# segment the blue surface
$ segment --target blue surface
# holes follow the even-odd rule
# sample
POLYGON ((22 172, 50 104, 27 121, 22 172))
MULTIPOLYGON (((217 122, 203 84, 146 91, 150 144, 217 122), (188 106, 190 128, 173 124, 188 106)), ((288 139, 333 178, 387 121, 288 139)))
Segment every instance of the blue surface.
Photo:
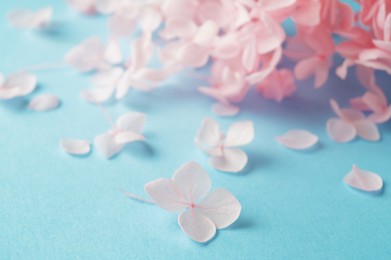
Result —
MULTIPOLYGON (((91 140, 109 127, 97 108, 80 100, 78 91, 89 86, 89 78, 69 69, 38 72, 40 87, 34 94, 42 92, 57 94, 63 101, 61 109, 47 113, 32 113, 23 108, 24 101, 0 103, 0 259, 149 259, 285 259, 388 259, 391 255, 391 196, 388 185, 391 181, 390 162, 391 124, 381 126, 382 140, 379 144, 357 140, 349 144, 336 144, 329 140, 325 131, 325 122, 332 114, 327 99, 336 96, 338 101, 346 104, 348 98, 363 91, 353 78, 343 81, 332 76, 325 87, 315 91, 309 81, 299 83, 300 91, 293 97, 280 104, 264 100, 257 94, 251 95, 243 102, 241 115, 234 119, 218 119, 225 127, 235 120, 251 119, 255 122, 256 136, 255 142, 246 147, 250 160, 248 170, 239 175, 219 173, 208 166, 207 159, 193 144, 193 137, 203 118, 211 115, 210 108, 212 101, 195 91, 198 84, 192 78, 180 77, 150 94, 133 92, 124 102, 108 106, 111 116, 116 117, 129 110, 141 111, 148 114, 146 133, 148 145, 131 145, 113 160, 106 161, 94 150, 90 156, 83 158, 69 156, 60 150, 58 143, 61 137, 76 137, 91 140), (179 166, 190 160, 198 161, 210 172, 214 188, 223 187, 231 191, 241 201, 243 210, 239 220, 228 229, 219 231, 217 237, 206 245, 197 244, 186 237, 177 224, 176 216, 156 207, 135 202, 122 196, 121 188, 142 196, 144 183, 159 177, 169 177, 179 166), (360 193, 345 186, 341 180, 354 163, 380 174, 386 183, 385 191, 377 196, 360 193), (322 140, 320 146, 309 152, 294 152, 283 148, 274 141, 275 136, 294 128, 305 128, 318 134, 322 140)), ((0 5, 0 18, 11 8, 23 6, 36 8, 54 4, 58 32, 49 34, 15 31, 3 20, 0 24, 0 71, 8 73, 29 65, 60 61, 67 50, 90 35, 106 35, 105 17, 88 18, 77 15, 61 1, 3 1, 0 5)), ((389 78, 381 74, 382 86, 389 87, 389 78)))

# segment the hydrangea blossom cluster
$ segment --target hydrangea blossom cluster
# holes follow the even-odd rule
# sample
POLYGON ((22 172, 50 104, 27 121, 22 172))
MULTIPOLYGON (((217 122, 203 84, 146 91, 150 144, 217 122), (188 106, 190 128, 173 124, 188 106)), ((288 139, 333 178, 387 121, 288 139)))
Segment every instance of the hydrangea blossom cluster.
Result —
MULTIPOLYGON (((66 60, 81 71, 97 70, 97 75, 94 79, 96 87, 88 92, 95 95, 96 100, 104 101, 114 96, 118 99, 122 99, 130 88, 148 91, 158 86, 162 81, 184 69, 196 69, 210 64, 211 70, 208 86, 199 86, 199 91, 217 101, 212 110, 217 114, 223 116, 235 115, 239 110, 236 104, 245 97, 251 86, 255 86, 264 97, 279 102, 296 92, 295 80, 314 79, 314 87, 319 88, 325 85, 330 73, 335 73, 344 80, 348 73, 348 68, 355 67, 360 81, 367 90, 365 96, 352 99, 352 109, 370 113, 369 120, 376 124, 383 123, 391 119, 391 111, 382 89, 375 83, 374 70, 381 70, 391 74, 391 5, 385 0, 356 0, 362 6, 359 12, 355 13, 351 6, 339 0, 175 0, 138 1, 116 0, 69 0, 70 5, 84 14, 100 14, 109 15, 108 25, 111 38, 106 45, 98 39, 89 39, 73 49, 67 55, 66 60), (122 57, 119 41, 133 34, 137 28, 141 29, 141 36, 131 43, 131 57, 122 57), (297 32, 295 36, 288 37, 282 25, 288 18, 294 22, 297 32), (296 62, 293 70, 278 67, 284 56, 296 62), (158 69, 148 67, 156 52, 161 65, 158 69), (341 64, 334 64, 333 57, 337 52, 345 61, 341 64), (342 39, 336 42, 335 35, 342 39), (154 41, 153 35, 160 36, 154 41), (337 71, 332 70, 337 65, 337 71)), ((329 133, 333 136, 339 133, 329 133)))

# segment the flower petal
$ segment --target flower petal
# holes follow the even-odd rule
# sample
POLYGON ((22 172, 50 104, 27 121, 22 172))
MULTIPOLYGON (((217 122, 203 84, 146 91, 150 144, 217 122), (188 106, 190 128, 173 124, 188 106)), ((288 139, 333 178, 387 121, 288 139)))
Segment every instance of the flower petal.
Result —
POLYGON ((376 124, 369 120, 360 120, 355 122, 354 123, 357 131, 357 135, 366 140, 371 141, 379 141, 380 139, 380 134, 376 124))
POLYGON ((115 142, 119 144, 125 144, 137 141, 140 141, 145 140, 145 137, 142 135, 134 132, 128 131, 124 132, 121 132, 115 135, 115 142))
POLYGON ((222 156, 212 156, 209 160, 211 165, 217 170, 224 172, 231 172, 235 173, 239 172, 244 169, 247 163, 248 159, 247 154, 243 151, 240 149, 225 149, 222 156))
POLYGON ((196 136, 196 141, 200 143, 201 145, 205 145, 209 147, 213 147, 217 146, 220 142, 221 138, 221 134, 219 125, 216 121, 211 118, 207 118, 205 119, 204 119, 200 128, 196 136))
POLYGON ((352 187, 363 191, 372 192, 381 190, 383 186, 383 181, 381 177, 375 173, 359 169, 356 165, 354 165, 352 170, 345 176, 344 181, 346 184, 352 187))
POLYGON ((51 94, 42 94, 35 97, 29 102, 28 107, 30 110, 39 111, 47 111, 57 109, 60 104, 60 100, 55 96, 51 94))
POLYGON ((353 124, 343 121, 339 119, 329 119, 327 123, 327 131, 331 139, 337 142, 348 142, 354 139, 357 133, 355 128, 353 124))
POLYGON ((90 145, 87 141, 83 140, 71 139, 66 138, 60 140, 60 145, 64 151, 70 154, 79 155, 84 155, 89 153, 91 149, 90 145))
POLYGON ((253 122, 251 121, 241 121, 233 124, 229 127, 226 137, 225 142, 225 147, 235 147, 244 145, 248 144, 253 141, 254 135, 254 131, 253 122))
POLYGON ((177 211, 181 210, 186 206, 186 202, 183 194, 181 190, 172 180, 164 178, 160 178, 145 184, 144 189, 147 194, 152 198, 156 205, 168 211, 177 211))
POLYGON ((298 150, 307 149, 313 146, 318 142, 319 138, 315 135, 305 130, 291 130, 289 131, 283 135, 276 138, 278 142, 285 146, 285 147, 298 150))
POLYGON ((212 112, 217 115, 223 117, 235 116, 236 115, 239 113, 240 109, 239 107, 231 104, 226 104, 218 102, 219 103, 215 103, 212 107, 212 112))
POLYGON ((211 187, 211 182, 210 178, 208 174, 198 163, 192 161, 185 164, 175 172, 172 179, 183 192, 186 202, 194 203, 204 196, 208 193, 211 187))
POLYGON ((203 215, 207 217, 216 225, 217 229, 226 228, 237 220, 240 214, 241 210, 241 205, 239 201, 228 191, 224 189, 218 189, 213 192, 208 194, 203 201, 196 206, 195 210, 199 212, 203 215))
POLYGON ((143 130, 146 120, 146 116, 144 113, 136 112, 129 112, 119 117, 116 123, 117 127, 122 131, 130 131, 135 133, 139 133, 143 130))
POLYGON ((21 73, 16 73, 9 76, 5 81, 3 87, 9 89, 14 88, 17 90, 17 94, 18 96, 22 96, 30 94, 36 87, 37 83, 37 79, 36 76, 30 73, 26 72, 19 72, 21 73))
POLYGON ((198 242, 206 242, 213 238, 216 232, 216 228, 214 223, 207 217, 199 213, 194 210, 186 211, 179 215, 178 222, 183 232, 192 239, 198 242))
POLYGON ((115 143, 115 139, 113 135, 108 133, 104 133, 104 134, 99 135, 95 138, 94 143, 98 151, 107 159, 111 158, 122 150, 123 146, 122 144, 115 143))

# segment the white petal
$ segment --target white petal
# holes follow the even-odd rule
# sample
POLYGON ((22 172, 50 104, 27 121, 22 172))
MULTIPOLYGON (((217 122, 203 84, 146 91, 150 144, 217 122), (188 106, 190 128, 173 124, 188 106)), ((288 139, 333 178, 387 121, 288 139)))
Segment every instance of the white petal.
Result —
POLYGON ((82 90, 80 94, 82 99, 88 102, 93 103, 101 103, 106 101, 109 100, 113 93, 114 89, 115 88, 109 87, 98 87, 96 88, 89 89, 85 90, 82 90))
POLYGON ((238 106, 232 105, 231 104, 215 103, 212 107, 212 109, 213 113, 219 116, 224 117, 234 116, 238 114, 240 110, 238 106))
POLYGON ((343 120, 332 118, 334 119, 329 119, 327 123, 327 131, 331 139, 337 142, 348 142, 354 139, 357 133, 355 128, 353 124, 347 122, 341 121, 343 120))
POLYGON ((47 111, 56 109, 59 105, 60 104, 60 100, 55 96, 51 94, 42 94, 35 97, 29 102, 28 107, 30 110, 39 111, 47 111))
POLYGON ((190 211, 186 211, 179 215, 178 222, 181 228, 186 234, 188 236, 193 240, 199 242, 206 242, 213 238, 216 232, 216 228, 214 224, 210 219, 203 215, 193 210, 188 210, 190 211))
POLYGON ((313 146, 318 142, 319 138, 315 135, 305 130, 291 130, 289 131, 283 135, 276 138, 278 142, 288 148, 293 149, 301 150, 302 149, 307 149, 313 146))
POLYGON ((108 133, 104 133, 104 134, 99 135, 95 138, 94 143, 98 151, 107 159, 111 158, 122 150, 123 146, 122 144, 115 143, 115 139, 113 135, 108 133))
POLYGON ((216 169, 220 171, 227 172, 232 172, 234 173, 242 171, 246 165, 248 160, 247 155, 245 152, 240 149, 225 149, 223 153, 223 156, 213 156, 210 158, 210 162, 212 166, 216 169))
POLYGON ((91 149, 90 145, 87 141, 83 140, 71 139, 61 139, 60 142, 60 144, 63 150, 68 153, 70 154, 79 155, 84 155, 89 153, 91 149))
POLYGON ((125 132, 121 132, 116 134, 115 137, 115 142, 121 144, 125 144, 137 141, 141 141, 146 139, 145 138, 143 135, 133 132, 129 131, 125 132))
POLYGON ((146 119, 146 115, 144 113, 136 112, 129 112, 119 117, 116 123, 117 127, 122 131, 131 131, 136 133, 140 133, 143 129, 145 124, 146 119))
POLYGON ((172 180, 164 178, 160 178, 150 182, 145 185, 144 188, 145 192, 152 198, 156 205, 168 211, 178 211, 184 208, 186 204, 183 193, 180 189, 172 180))
POLYGON ((219 189, 207 195, 203 201, 196 206, 195 210, 199 212, 207 217, 216 225, 217 229, 226 228, 237 220, 240 214, 241 210, 241 205, 239 201, 228 191, 224 189, 219 189))
POLYGON ((361 120, 354 122, 355 128, 356 126, 357 135, 366 140, 371 141, 379 141, 380 139, 380 134, 376 124, 369 120, 361 120))
POLYGON ((111 64, 118 64, 122 62, 122 57, 121 48, 119 42, 115 40, 111 40, 108 44, 104 53, 104 57, 108 63, 109 62, 111 64))
POLYGON ((221 138, 221 135, 220 128, 217 122, 211 118, 207 118, 203 120, 201 127, 198 132, 196 136, 196 140, 202 145, 207 145, 205 146, 212 147, 217 146, 220 142, 221 138))
POLYGON ((235 147, 245 145, 251 143, 254 137, 254 131, 253 122, 251 121, 240 121, 242 122, 237 122, 231 125, 228 130, 225 141, 225 146, 228 147, 235 147))
POLYGON ((19 72, 21 73, 16 73, 9 76, 5 81, 3 85, 4 90, 5 89, 15 89, 16 96, 22 96, 30 94, 35 88, 37 84, 37 80, 36 76, 30 73, 26 72, 19 72))
POLYGON ((50 24, 52 17, 52 15, 53 11, 51 7, 46 7, 48 8, 44 8, 37 11, 33 11, 22 9, 15 10, 11 11, 8 15, 8 18, 10 22, 14 27, 24 29, 32 29, 36 28, 41 29, 46 27, 50 24))
POLYGON ((383 185, 383 181, 381 177, 375 173, 359 169, 358 167, 354 165, 352 171, 348 173, 349 174, 345 176, 344 181, 347 184, 352 187, 360 190, 369 192, 378 191, 382 189, 383 185))
POLYGON ((190 203, 194 203, 204 196, 208 193, 211 187, 211 182, 210 178, 208 174, 198 163, 192 161, 185 164, 177 170, 174 174, 172 179, 182 191, 185 197, 185 200, 190 203))
POLYGON ((194 39, 193 42, 199 46, 207 47, 213 45, 216 37, 218 33, 219 29, 218 25, 213 21, 211 20, 207 20, 209 21, 204 22, 198 30, 197 34, 196 34, 194 39))

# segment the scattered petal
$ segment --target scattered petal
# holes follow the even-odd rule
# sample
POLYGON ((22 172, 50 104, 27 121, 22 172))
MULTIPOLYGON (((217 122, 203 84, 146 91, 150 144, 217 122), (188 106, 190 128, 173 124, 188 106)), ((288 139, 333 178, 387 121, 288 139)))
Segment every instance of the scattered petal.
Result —
POLYGON ((237 173, 242 171, 246 165, 248 160, 247 154, 242 150, 240 149, 225 149, 223 155, 221 156, 212 156, 210 159, 210 164, 217 170, 224 172, 228 172, 237 173))
POLYGON ((194 210, 190 210, 184 212, 180 214, 178 218, 178 222, 182 230, 193 240, 201 243, 206 242, 213 238, 216 232, 216 227, 214 223, 207 217, 201 214, 194 210))
POLYGON ((357 133, 357 132, 353 124, 345 122, 339 119, 329 119, 327 123, 327 131, 331 139, 335 140, 334 141, 343 143, 352 141, 355 137, 357 133))
POLYGON ((237 115, 239 113, 240 109, 239 107, 234 105, 221 103, 218 102, 213 105, 212 108, 213 113, 219 116, 224 117, 228 117, 237 115))
POLYGON ((65 138, 67 139, 61 139, 60 142, 61 148, 66 152, 70 154, 79 155, 84 155, 89 153, 91 149, 89 142, 88 142, 84 140, 72 139, 65 138))
POLYGON ((285 146, 286 147, 291 149, 300 150, 307 149, 313 146, 318 142, 319 138, 315 135, 305 130, 291 130, 289 131, 283 135, 276 138, 278 142, 285 146))
POLYGON ((368 192, 372 192, 379 191, 382 189, 383 185, 383 181, 381 177, 375 173, 359 169, 356 165, 354 165, 352 170, 345 176, 344 181, 346 184, 356 189, 368 192))
POLYGON ((28 107, 31 110, 43 112, 41 111, 48 111, 53 110, 59 107, 60 103, 60 101, 57 96, 55 96, 51 94, 42 94, 35 97, 29 102, 28 107))

